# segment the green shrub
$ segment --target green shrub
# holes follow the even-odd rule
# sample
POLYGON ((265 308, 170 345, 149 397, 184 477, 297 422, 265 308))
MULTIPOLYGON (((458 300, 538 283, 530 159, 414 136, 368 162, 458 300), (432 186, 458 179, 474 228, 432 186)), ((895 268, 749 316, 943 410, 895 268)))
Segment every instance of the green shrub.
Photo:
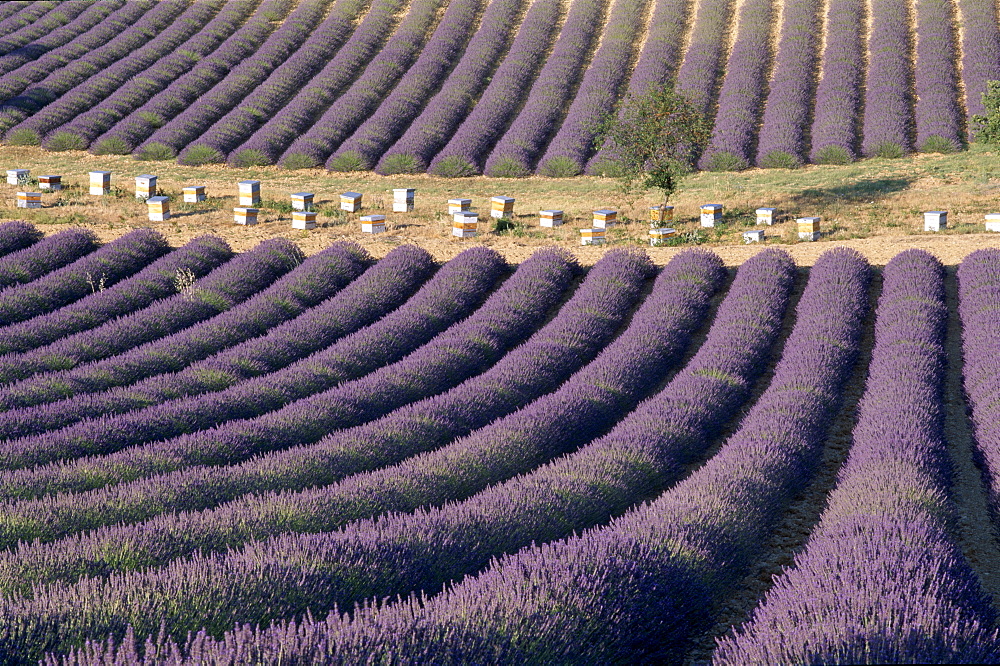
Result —
POLYGON ((87 147, 83 138, 78 135, 65 131, 59 131, 46 139, 44 147, 47 151, 60 152, 72 150, 83 150, 87 147))
POLYGON ((592 165, 590 170, 591 175, 614 178, 621 178, 624 174, 624 168, 620 161, 604 158, 592 165))
POLYGON ((719 151, 711 155, 707 161, 706 166, 706 170, 711 171, 719 172, 726 171, 741 171, 746 169, 750 166, 745 159, 730 152, 726 151, 719 151))
POLYGON ((165 124, 165 120, 157 114, 146 111, 137 112, 137 116, 149 123, 149 124, 155 128, 161 127, 165 124))
POLYGON ((396 154, 386 158, 377 169, 378 173, 383 175, 408 174, 419 173, 423 170, 415 157, 408 154, 396 154))
POLYGON ((264 152, 256 149, 244 149, 235 154, 231 160, 232 166, 239 167, 253 167, 270 165, 272 162, 264 152))
POLYGON ((516 160, 512 158, 506 157, 498 160, 488 171, 488 175, 492 177, 505 178, 523 178, 531 175, 529 170, 516 160))
POLYGON ((313 168, 319 166, 315 159, 302 153, 292 153, 282 159, 280 166, 289 170, 293 170, 313 168))
POLYGON ((906 153, 902 146, 895 142, 884 142, 874 147, 869 153, 869 157, 874 157, 894 159, 903 157, 906 153))
POLYGON ((209 146, 203 145, 197 145, 189 147, 178 160, 178 163, 187 166, 199 166, 207 164, 215 164, 225 162, 225 156, 217 150, 209 146))
POLYGON ((577 176, 582 172, 579 165, 569 157, 559 156, 550 159, 540 166, 539 173, 547 177, 558 178, 565 178, 577 176))
POLYGON ((158 142, 153 142, 135 151, 132 155, 138 160, 161 161, 174 159, 176 156, 176 151, 171 147, 165 144, 158 142))
POLYGON ((92 145, 91 152, 96 155, 125 155, 130 152, 130 148, 124 140, 118 137, 109 137, 99 141, 92 145))
POLYGON ((827 145, 817 151, 813 161, 817 164, 834 165, 845 165, 854 162, 853 157, 847 149, 841 146, 835 145, 827 145))
POLYGON ((13 130, 7 133, 4 138, 6 144, 19 146, 40 145, 40 137, 36 131, 29 129, 22 128, 13 130))
POLYGON ((474 165, 464 158, 460 156, 453 155, 444 158, 434 166, 432 170, 434 174, 443 177, 451 178, 468 177, 478 175, 478 171, 474 165))
POLYGON ((366 171, 370 167, 365 162, 360 154, 355 151, 348 151, 333 158, 327 165, 328 170, 338 172, 347 172, 366 171))
POLYGON ((801 166, 799 158, 785 151, 778 151, 776 150, 769 153, 761 158, 760 165, 761 167, 770 169, 775 168, 795 169, 801 166))
POLYGON ((960 148, 951 141, 939 135, 930 135, 919 148, 920 152, 929 153, 937 153, 948 154, 956 152, 960 148))

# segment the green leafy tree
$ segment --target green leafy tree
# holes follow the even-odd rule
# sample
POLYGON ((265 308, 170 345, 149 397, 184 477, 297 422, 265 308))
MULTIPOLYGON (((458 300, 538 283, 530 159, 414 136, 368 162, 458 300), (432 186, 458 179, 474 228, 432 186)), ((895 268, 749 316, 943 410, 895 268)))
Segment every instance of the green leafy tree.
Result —
POLYGON ((974 130, 975 140, 989 144, 1000 144, 1000 81, 990 80, 987 84, 987 90, 982 93, 982 100, 986 110, 986 115, 973 115, 971 119, 972 123, 977 126, 974 130))
POLYGON ((597 135, 597 147, 607 144, 614 156, 615 168, 608 171, 619 177, 626 192, 631 192, 637 187, 662 190, 665 204, 678 188, 681 179, 694 170, 696 156, 706 147, 711 135, 711 128, 702 114, 696 110, 686 97, 669 86, 651 86, 644 94, 626 97, 618 113, 608 113, 600 124, 597 135))

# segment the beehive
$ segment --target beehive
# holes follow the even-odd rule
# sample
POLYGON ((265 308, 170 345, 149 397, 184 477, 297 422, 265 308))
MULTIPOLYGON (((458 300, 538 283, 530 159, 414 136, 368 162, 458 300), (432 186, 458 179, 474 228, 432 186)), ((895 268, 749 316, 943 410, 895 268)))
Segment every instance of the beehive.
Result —
POLYGON ((765 225, 772 226, 776 220, 777 214, 777 209, 772 207, 763 207, 756 209, 756 225, 765 225))
POLYGON ((362 233, 378 234, 386 232, 385 219, 385 215, 369 215, 360 217, 361 223, 361 227, 362 233))
POLYGON ((580 229, 581 239, 581 245, 600 245, 605 243, 605 228, 591 228, 589 229, 580 229))
POLYGON ((702 227, 713 227, 722 220, 722 216, 723 206, 720 204, 708 204, 700 206, 700 223, 702 227))
POLYGON ((316 213, 312 211, 298 210, 292 212, 292 226, 294 229, 309 230, 316 228, 316 213))
POLYGON ((360 212, 362 205, 362 200, 363 196, 361 193, 353 192, 347 192, 340 195, 340 209, 352 213, 360 212))
POLYGON ((165 221, 170 218, 169 203, 168 197, 164 196, 155 196, 147 198, 146 202, 148 209, 149 221, 165 221))
POLYGON ((39 189, 43 190, 56 191, 62 189, 61 180, 61 176, 57 175, 45 175, 43 176, 39 176, 39 189))
POLYGON ((17 192, 16 199, 16 208, 41 208, 41 193, 27 192, 17 192))
POLYGON ((261 201, 260 192, 260 181, 254 180, 246 180, 238 183, 239 203, 241 207, 245 207, 258 205, 261 201))
POLYGON ((609 209, 601 209, 593 211, 593 227, 599 229, 605 229, 613 225, 617 218, 617 211, 609 209))
POLYGON ((673 222, 673 207, 666 205, 657 205, 649 207, 649 221, 652 228, 656 228, 664 224, 669 224, 673 222))
POLYGON ((314 193, 303 192, 298 193, 294 193, 290 195, 291 200, 291 204, 293 211, 310 211, 313 209, 314 197, 314 193))
POLYGON ((111 172, 107 171, 91 171, 89 174, 89 191, 91 195, 106 195, 110 193, 111 172))
POLYGON ((677 231, 673 228, 662 227, 660 228, 652 228, 649 230, 650 244, 652 246, 656 246, 662 243, 665 239, 677 236, 677 231))
POLYGON ((798 231, 799 239, 805 241, 815 241, 819 239, 820 235, 820 227, 821 217, 804 217, 797 219, 798 231))
POLYGON ((540 227, 547 227, 551 228, 561 226, 563 222, 563 210, 542 210, 540 213, 540 227))
POLYGON ((748 230, 743 232, 742 236, 744 241, 744 243, 748 244, 752 242, 760 242, 765 238, 765 234, 764 230, 748 230))
POLYGON ((136 198, 142 200, 146 200, 156 195, 156 188, 157 176, 147 174, 138 176, 135 179, 136 186, 135 193, 136 198))
POLYGON ((478 224, 478 214, 470 211, 461 211, 453 214, 453 236, 465 238, 468 237, 475 237, 477 232, 478 224))
POLYGON ((183 201, 187 203, 195 203, 207 200, 206 199, 205 186, 187 186, 182 189, 183 197, 183 201))
POLYGON ((1000 232, 1000 214, 985 214, 985 227, 987 231, 1000 232))
POLYGON ((947 227, 947 211, 930 211, 924 213, 924 231, 929 231, 938 232, 947 227))
POLYGON ((457 212, 469 211, 471 207, 471 199, 465 198, 454 198, 448 200, 448 213, 452 215, 457 212))
POLYGON ((7 182, 11 185, 16 185, 25 183, 29 180, 30 173, 30 169, 11 169, 7 171, 7 182))
POLYGON ((414 208, 415 189, 409 188, 398 188, 393 190, 393 212, 412 212, 414 208))
POLYGON ((236 207, 234 210, 234 220, 236 224, 247 225, 257 225, 259 210, 251 207, 236 207))
POLYGON ((491 217, 496 218, 510 217, 513 215, 515 199, 510 197, 502 196, 496 196, 491 198, 491 217))

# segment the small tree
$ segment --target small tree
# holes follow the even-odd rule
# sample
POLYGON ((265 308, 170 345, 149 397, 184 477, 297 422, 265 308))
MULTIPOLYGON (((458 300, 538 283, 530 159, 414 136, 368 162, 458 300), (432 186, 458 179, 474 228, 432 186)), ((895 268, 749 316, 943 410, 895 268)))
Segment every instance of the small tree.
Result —
POLYGON ((666 204, 685 175, 693 171, 696 157, 706 146, 711 136, 711 129, 703 115, 693 107, 686 97, 669 86, 651 86, 644 94, 626 97, 618 113, 610 113, 605 116, 598 129, 597 140, 598 148, 607 142, 616 163, 615 173, 621 180, 626 193, 638 186, 662 190, 666 204))
POLYGON ((987 115, 972 115, 971 122, 978 127, 974 130, 975 140, 989 144, 1000 144, 1000 81, 990 80, 987 84, 987 90, 982 93, 982 99, 987 115))

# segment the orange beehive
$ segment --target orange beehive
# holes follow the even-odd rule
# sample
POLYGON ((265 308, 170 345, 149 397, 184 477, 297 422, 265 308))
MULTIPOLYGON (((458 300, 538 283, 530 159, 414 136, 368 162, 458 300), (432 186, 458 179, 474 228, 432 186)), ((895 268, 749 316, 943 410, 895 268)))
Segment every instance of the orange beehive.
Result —
POLYGON ((563 222, 563 210, 543 210, 539 212, 540 218, 540 227, 547 227, 551 228, 561 226, 563 222))
POLYGON ((362 233, 368 233, 373 234, 384 233, 386 229, 385 224, 385 215, 369 215, 360 217, 361 221, 362 233))
POLYGON ((165 221, 170 218, 169 203, 168 197, 164 196, 153 196, 146 200, 148 211, 149 221, 165 221))
POLYGON ((260 182, 256 180, 246 180, 238 183, 239 203, 241 207, 254 206, 261 202, 260 194, 260 182))
POLYGON ((509 217, 513 215, 515 199, 510 197, 502 196, 496 196, 491 198, 491 217, 496 218, 509 217))
POLYGON ((605 240, 605 229, 601 228, 586 228, 584 229, 580 229, 581 239, 581 245, 597 245, 604 244, 605 240))
POLYGON ((673 206, 661 205, 651 206, 649 210, 649 223, 658 227, 660 225, 673 223, 673 206))
POLYGON ((772 207, 763 207, 756 209, 756 225, 766 225, 770 226, 774 224, 777 214, 777 209, 772 207))
POLYGON ((316 213, 312 211, 299 210, 292 212, 292 226, 294 229, 309 230, 316 228, 316 213))
POLYGON ((136 198, 142 200, 146 200, 156 195, 156 188, 157 176, 147 174, 138 176, 135 179, 136 186, 135 193, 136 198))
POLYGON ((363 196, 361 193, 353 192, 347 192, 340 195, 340 208, 345 211, 353 213, 361 211, 362 201, 363 196))
POLYGON ((206 199, 205 186, 187 186, 182 189, 183 195, 183 201, 186 203, 195 203, 203 201, 206 199))
POLYGON ((453 235, 457 237, 475 237, 478 227, 478 214, 470 211, 464 211, 453 214, 453 235))
POLYGON ((27 192, 18 192, 16 196, 16 208, 41 208, 41 193, 27 192))
POLYGON ((652 246, 656 246, 662 243, 667 238, 677 236, 676 229, 663 227, 664 228, 652 228, 649 230, 650 244, 652 246))
POLYGON ((56 191, 62 189, 61 180, 61 176, 57 175, 45 175, 43 176, 39 176, 39 188, 42 190, 56 191))
POLYGON ((259 211, 258 209, 249 207, 236 207, 234 210, 234 220, 236 224, 247 225, 253 225, 257 224, 259 211))
POLYGON ((313 207, 314 197, 314 193, 303 192, 291 194, 291 204, 294 211, 311 211, 313 207))
POLYGON ((610 209, 601 209, 593 211, 593 228, 604 229, 613 225, 617 218, 617 211, 610 209))

